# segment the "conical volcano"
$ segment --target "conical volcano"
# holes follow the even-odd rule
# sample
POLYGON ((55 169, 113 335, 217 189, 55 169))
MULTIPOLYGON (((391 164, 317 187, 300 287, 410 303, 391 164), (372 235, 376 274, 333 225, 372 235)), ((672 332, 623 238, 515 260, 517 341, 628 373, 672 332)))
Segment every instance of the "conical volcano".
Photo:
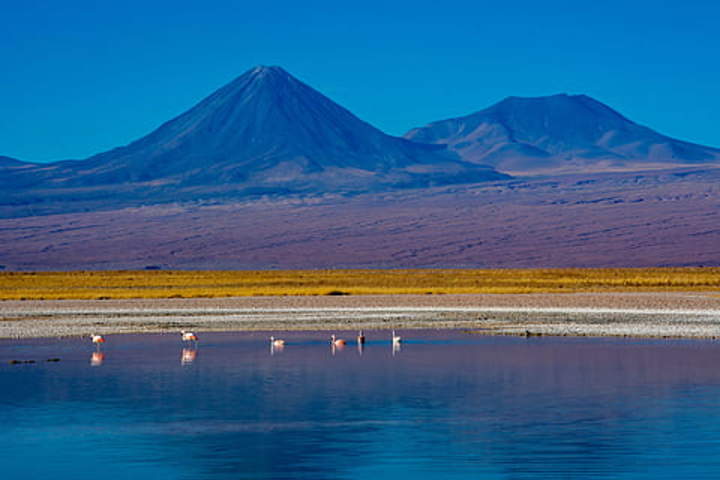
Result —
POLYGON ((488 108, 463 117, 435 122, 407 133, 405 138, 420 142, 446 145, 467 161, 491 165, 502 171, 514 173, 582 172, 658 168, 703 164, 720 162, 720 150, 690 143, 668 137, 630 120, 608 106, 586 95, 559 94, 545 97, 510 97, 488 108))
POLYGON ((194 107, 133 143, 78 162, 62 162, 56 165, 64 186, 88 186, 143 183, 165 188, 172 186, 254 193, 369 191, 393 187, 408 187, 480 181, 506 177, 489 167, 465 162, 443 146, 418 144, 401 138, 388 136, 289 74, 281 68, 260 66, 252 69, 212 94, 194 107))

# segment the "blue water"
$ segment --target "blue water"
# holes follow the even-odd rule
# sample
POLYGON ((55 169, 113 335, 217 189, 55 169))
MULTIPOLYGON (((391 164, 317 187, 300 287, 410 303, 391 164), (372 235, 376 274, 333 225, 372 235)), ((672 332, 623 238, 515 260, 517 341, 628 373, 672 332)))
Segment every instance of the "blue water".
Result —
POLYGON ((459 332, 405 331, 401 350, 393 352, 386 332, 367 332, 368 343, 361 355, 353 343, 333 354, 323 333, 284 333, 288 346, 272 355, 264 333, 203 334, 196 352, 182 350, 177 334, 111 336, 99 355, 87 340, 0 341, 0 479, 373 479, 398 478, 435 479, 473 478, 498 479, 582 478, 587 479, 667 479, 718 478, 720 474, 720 343, 707 341, 628 340, 557 338, 478 337, 459 332), (10 359, 36 359, 36 364, 9 365, 10 359), (60 363, 45 363, 45 359, 58 356, 60 363))

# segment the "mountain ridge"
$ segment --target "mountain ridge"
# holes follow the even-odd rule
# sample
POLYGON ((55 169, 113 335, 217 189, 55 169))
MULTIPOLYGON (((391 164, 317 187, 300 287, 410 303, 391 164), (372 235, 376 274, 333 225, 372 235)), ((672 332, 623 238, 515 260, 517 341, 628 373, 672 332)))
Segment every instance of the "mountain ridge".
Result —
POLYGON ((247 72, 135 142, 85 159, 42 164, 9 162, 0 171, 0 263, 9 270, 176 268, 388 268, 441 267, 510 268, 720 265, 720 232, 717 228, 720 168, 702 168, 704 157, 716 150, 677 141, 662 147, 667 138, 635 123, 590 97, 561 95, 528 103, 521 97, 509 97, 485 115, 441 125, 445 137, 453 136, 455 149, 464 140, 497 165, 512 159, 516 171, 546 160, 555 171, 569 165, 584 173, 534 177, 510 179, 491 168, 464 161, 445 145, 428 145, 388 136, 304 84, 269 66, 247 72), (585 172, 590 166, 655 168, 648 161, 632 163, 628 154, 676 148, 688 163, 681 168, 670 168, 666 158, 653 172, 585 172))
POLYGON ((0 168, 5 167, 17 167, 30 165, 34 165, 34 164, 17 159, 12 157, 0 155, 0 168))
POLYGON ((304 193, 333 193, 375 191, 502 179, 509 178, 489 167, 463 161, 454 153, 439 145, 426 145, 387 135, 277 66, 258 66, 246 72, 209 95, 187 111, 164 123, 148 134, 126 145, 80 160, 61 161, 26 170, 5 183, 27 188, 52 189, 74 189, 73 196, 79 196, 78 190, 106 186, 132 186, 142 194, 181 189, 205 194, 230 193, 237 195, 304 193))
POLYGON ((675 139, 638 124, 607 105, 587 95, 570 95, 564 94, 536 97, 508 97, 486 108, 467 115, 434 122, 410 130, 403 136, 414 141, 446 145, 466 160, 491 165, 502 171, 514 174, 539 173, 579 173, 583 172, 667 168, 720 162, 720 150, 675 139))

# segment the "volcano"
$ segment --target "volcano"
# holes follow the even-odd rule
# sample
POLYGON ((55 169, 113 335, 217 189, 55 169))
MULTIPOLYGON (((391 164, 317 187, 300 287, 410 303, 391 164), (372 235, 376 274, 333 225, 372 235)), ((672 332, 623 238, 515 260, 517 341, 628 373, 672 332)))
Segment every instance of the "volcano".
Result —
POLYGON ((408 132, 404 138, 420 142, 446 145, 467 161, 491 165, 501 171, 515 174, 589 172, 660 169, 692 165, 720 164, 720 150, 670 138, 632 121, 608 106, 586 95, 558 95, 530 98, 510 97, 488 108, 466 116, 435 122, 408 132))
POLYGON ((10 183, 26 188, 70 192, 73 197, 83 197, 81 189, 90 189, 97 195, 97 187, 119 187, 118 196, 134 196, 146 199, 159 195, 175 199, 216 194, 233 195, 304 193, 316 194, 372 191, 474 182, 508 178, 489 167, 464 161, 441 145, 424 145, 385 134, 278 67, 260 66, 252 69, 217 91, 186 112, 162 125, 150 134, 125 146, 79 161, 62 161, 28 170, 10 183))

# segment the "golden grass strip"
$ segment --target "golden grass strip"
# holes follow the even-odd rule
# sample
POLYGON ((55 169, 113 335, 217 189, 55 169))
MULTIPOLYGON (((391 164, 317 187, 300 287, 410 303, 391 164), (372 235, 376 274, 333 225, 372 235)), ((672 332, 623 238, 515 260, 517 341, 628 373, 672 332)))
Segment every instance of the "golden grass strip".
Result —
POLYGON ((410 294, 537 293, 687 291, 720 291, 720 268, 648 268, 644 269, 513 269, 491 270, 454 269, 370 270, 176 271, 85 271, 63 272, 0 272, 0 300, 76 299, 172 298, 176 297, 189 298, 210 297, 347 294, 354 295, 383 294, 410 294))

